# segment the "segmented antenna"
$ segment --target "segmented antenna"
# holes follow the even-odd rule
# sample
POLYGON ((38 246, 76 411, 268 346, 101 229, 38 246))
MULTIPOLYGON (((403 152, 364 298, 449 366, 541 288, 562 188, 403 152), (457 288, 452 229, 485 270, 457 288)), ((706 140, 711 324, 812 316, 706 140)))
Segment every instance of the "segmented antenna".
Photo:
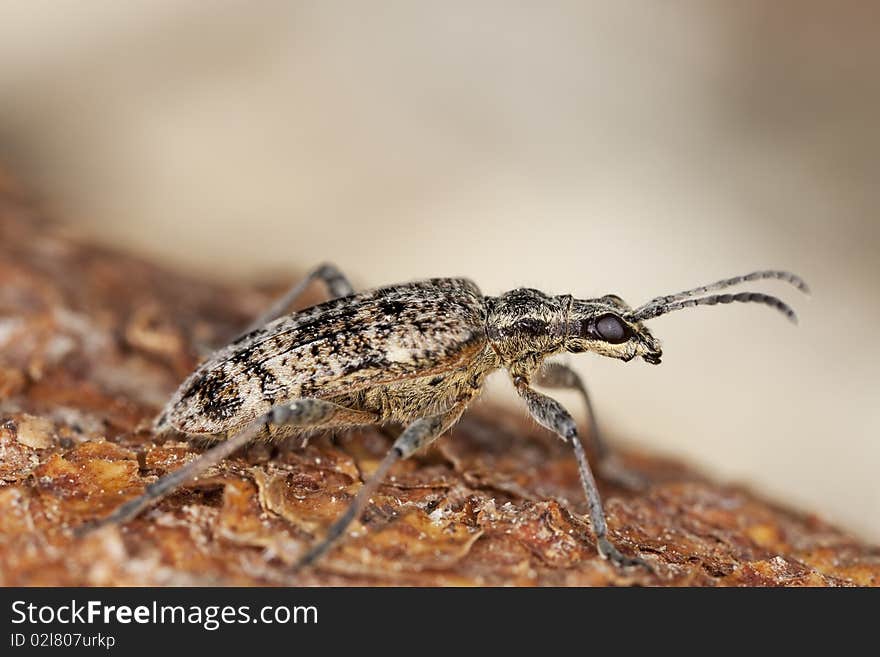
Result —
POLYGON ((784 314, 793 322, 797 323, 797 317, 793 310, 778 298, 760 293, 747 292, 735 294, 712 295, 695 299, 693 297, 707 292, 724 289, 744 282, 768 279, 774 279, 789 283, 805 293, 810 291, 805 281, 795 274, 786 271, 766 270, 720 280, 713 283, 670 295, 656 297, 632 312, 635 320, 645 320, 680 309, 700 305, 710 305, 740 302, 756 302, 772 306, 784 314))
POLYGON ((640 321, 649 319, 685 308, 706 305, 726 304, 738 302, 744 303, 753 302, 760 303, 771 306, 781 312, 791 321, 796 324, 798 320, 795 311, 788 305, 774 296, 753 292, 741 292, 743 293, 714 295, 703 297, 685 299, 661 306, 652 307, 635 315, 635 319, 640 321))

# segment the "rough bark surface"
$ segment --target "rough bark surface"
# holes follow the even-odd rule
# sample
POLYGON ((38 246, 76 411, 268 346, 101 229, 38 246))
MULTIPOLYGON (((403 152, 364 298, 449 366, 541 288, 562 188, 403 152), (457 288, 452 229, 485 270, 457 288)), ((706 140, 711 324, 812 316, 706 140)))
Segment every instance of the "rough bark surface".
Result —
POLYGON ((525 420, 522 412, 477 407, 429 453, 397 466, 348 540, 307 573, 290 573, 290 563, 342 511, 388 447, 388 438, 372 430, 314 439, 306 446, 255 445, 124 526, 74 539, 71 529, 140 493, 145 485, 198 455, 200 448, 182 441, 159 442, 146 428, 159 407, 197 362, 197 346, 223 343, 269 302, 273 290, 223 286, 177 274, 129 256, 75 241, 51 223, 11 180, 0 175, 0 585, 285 585, 880 585, 880 551, 814 518, 786 511, 739 488, 711 482, 683 466, 636 452, 623 455, 652 482, 646 492, 630 493, 602 480, 612 537, 624 552, 642 555, 657 571, 621 573, 597 556, 573 459, 563 444, 525 420))

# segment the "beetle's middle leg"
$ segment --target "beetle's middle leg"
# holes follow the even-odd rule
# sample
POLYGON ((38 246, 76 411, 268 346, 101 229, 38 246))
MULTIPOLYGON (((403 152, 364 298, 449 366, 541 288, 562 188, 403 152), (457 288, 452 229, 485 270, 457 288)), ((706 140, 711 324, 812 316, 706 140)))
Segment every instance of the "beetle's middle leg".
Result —
POLYGON ((378 417, 371 413, 353 410, 321 399, 306 398, 291 401, 275 407, 253 421, 227 439, 220 442, 183 467, 164 476, 147 486, 144 494, 123 504, 108 516, 100 520, 84 525, 77 529, 77 533, 81 534, 103 526, 123 523, 133 518, 150 505, 185 485, 251 442, 262 434, 267 424, 296 426, 305 430, 330 427, 334 425, 371 424, 377 421, 378 417))
POLYGON ((445 413, 416 420, 407 426, 399 435, 391 448, 372 475, 365 482, 345 512, 330 526, 325 537, 302 556, 295 567, 297 569, 308 566, 319 558, 341 537, 352 522, 359 517, 372 496, 385 478, 391 467, 399 460, 407 458, 421 448, 429 444, 446 432, 460 418, 466 403, 460 403, 445 413))
POLYGON ((577 390, 583 400, 587 413, 590 432, 590 439, 598 461, 598 470, 605 479, 632 490, 641 490, 647 487, 648 481, 644 476, 627 468, 618 458, 614 450, 604 439, 599 428, 595 411, 587 388, 579 374, 571 368, 561 363, 553 362, 545 362, 535 378, 535 385, 548 388, 577 390))

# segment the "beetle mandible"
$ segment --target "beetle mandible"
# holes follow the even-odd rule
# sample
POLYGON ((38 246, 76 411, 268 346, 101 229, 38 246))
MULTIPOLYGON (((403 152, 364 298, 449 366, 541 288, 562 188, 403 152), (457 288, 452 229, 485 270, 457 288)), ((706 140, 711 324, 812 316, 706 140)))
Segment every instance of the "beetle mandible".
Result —
POLYGON ((143 495, 124 504, 107 517, 81 530, 125 521, 257 438, 367 425, 401 424, 404 428, 373 475, 364 483, 344 514, 331 525, 325 537, 299 558, 298 567, 311 564, 327 551, 361 512, 394 463, 434 441, 452 427, 482 388, 488 373, 505 368, 531 416, 573 448, 599 554, 619 566, 650 566, 640 558, 623 555, 609 540, 602 502, 574 419, 559 402, 534 387, 577 389, 586 404, 600 472, 632 482, 600 438, 587 389, 577 373, 565 365, 544 361, 555 354, 590 352, 626 361, 639 357, 651 364, 660 364, 662 347, 643 322, 691 306, 753 302, 771 306, 796 322, 795 312, 778 298, 757 292, 709 294, 750 280, 777 279, 809 292, 802 278, 785 271, 759 271, 657 298, 633 309, 615 294, 586 300, 567 295, 551 296, 532 288, 519 288, 495 297, 483 295, 474 283, 464 278, 440 278, 379 288, 357 294, 335 266, 325 263, 292 288, 234 342, 210 355, 179 387, 153 425, 157 433, 174 431, 221 440, 196 460, 149 485, 143 495), (284 314, 312 280, 323 280, 332 299, 302 311, 284 314))

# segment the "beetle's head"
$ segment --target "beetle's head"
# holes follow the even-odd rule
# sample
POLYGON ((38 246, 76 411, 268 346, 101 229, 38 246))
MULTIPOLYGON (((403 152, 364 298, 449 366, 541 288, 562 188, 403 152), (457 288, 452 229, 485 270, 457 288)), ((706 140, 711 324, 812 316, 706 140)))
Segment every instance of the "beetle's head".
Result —
POLYGON ((696 306, 751 302, 769 305, 796 323, 796 315, 790 307, 776 297, 756 292, 713 294, 706 293, 727 288, 745 281, 772 279, 783 280, 808 293, 807 285, 798 277, 785 271, 761 271, 727 279, 674 294, 658 297, 634 309, 615 294, 594 299, 580 300, 567 295, 549 296, 537 290, 522 288, 488 299, 487 335, 495 351, 508 361, 535 354, 549 355, 561 351, 576 353, 589 352, 626 361, 639 357, 651 364, 659 364, 662 356, 661 345, 643 322, 677 310, 696 306))
POLYGON ((572 299, 568 317, 565 350, 576 353, 587 351, 627 361, 639 356, 651 364, 659 364, 662 356, 661 344, 644 325, 645 321, 681 309, 705 305, 754 302, 768 305, 783 313, 787 318, 796 323, 797 317, 791 308, 776 297, 757 292, 743 292, 732 294, 716 294, 701 296, 708 292, 724 289, 742 282, 766 279, 776 279, 790 283, 804 292, 810 291, 803 280, 792 274, 782 271, 760 271, 742 276, 726 279, 671 295, 657 297, 637 308, 633 309, 616 295, 609 295, 596 299, 586 300, 572 299))
POLYGON ((659 342, 642 322, 634 317, 632 309, 617 295, 607 295, 597 299, 584 300, 572 299, 569 315, 568 333, 564 349, 572 353, 591 352, 625 361, 640 357, 651 364, 659 364, 662 356, 662 350, 659 342))
POLYGON ((642 323, 632 317, 632 309, 619 297, 612 295, 590 300, 577 300, 568 295, 550 296, 534 289, 520 288, 491 299, 487 324, 487 334, 496 352, 506 360, 512 361, 531 354, 547 355, 561 351, 579 353, 587 351, 627 361, 641 355, 647 362, 658 364, 662 354, 659 343, 642 323))

